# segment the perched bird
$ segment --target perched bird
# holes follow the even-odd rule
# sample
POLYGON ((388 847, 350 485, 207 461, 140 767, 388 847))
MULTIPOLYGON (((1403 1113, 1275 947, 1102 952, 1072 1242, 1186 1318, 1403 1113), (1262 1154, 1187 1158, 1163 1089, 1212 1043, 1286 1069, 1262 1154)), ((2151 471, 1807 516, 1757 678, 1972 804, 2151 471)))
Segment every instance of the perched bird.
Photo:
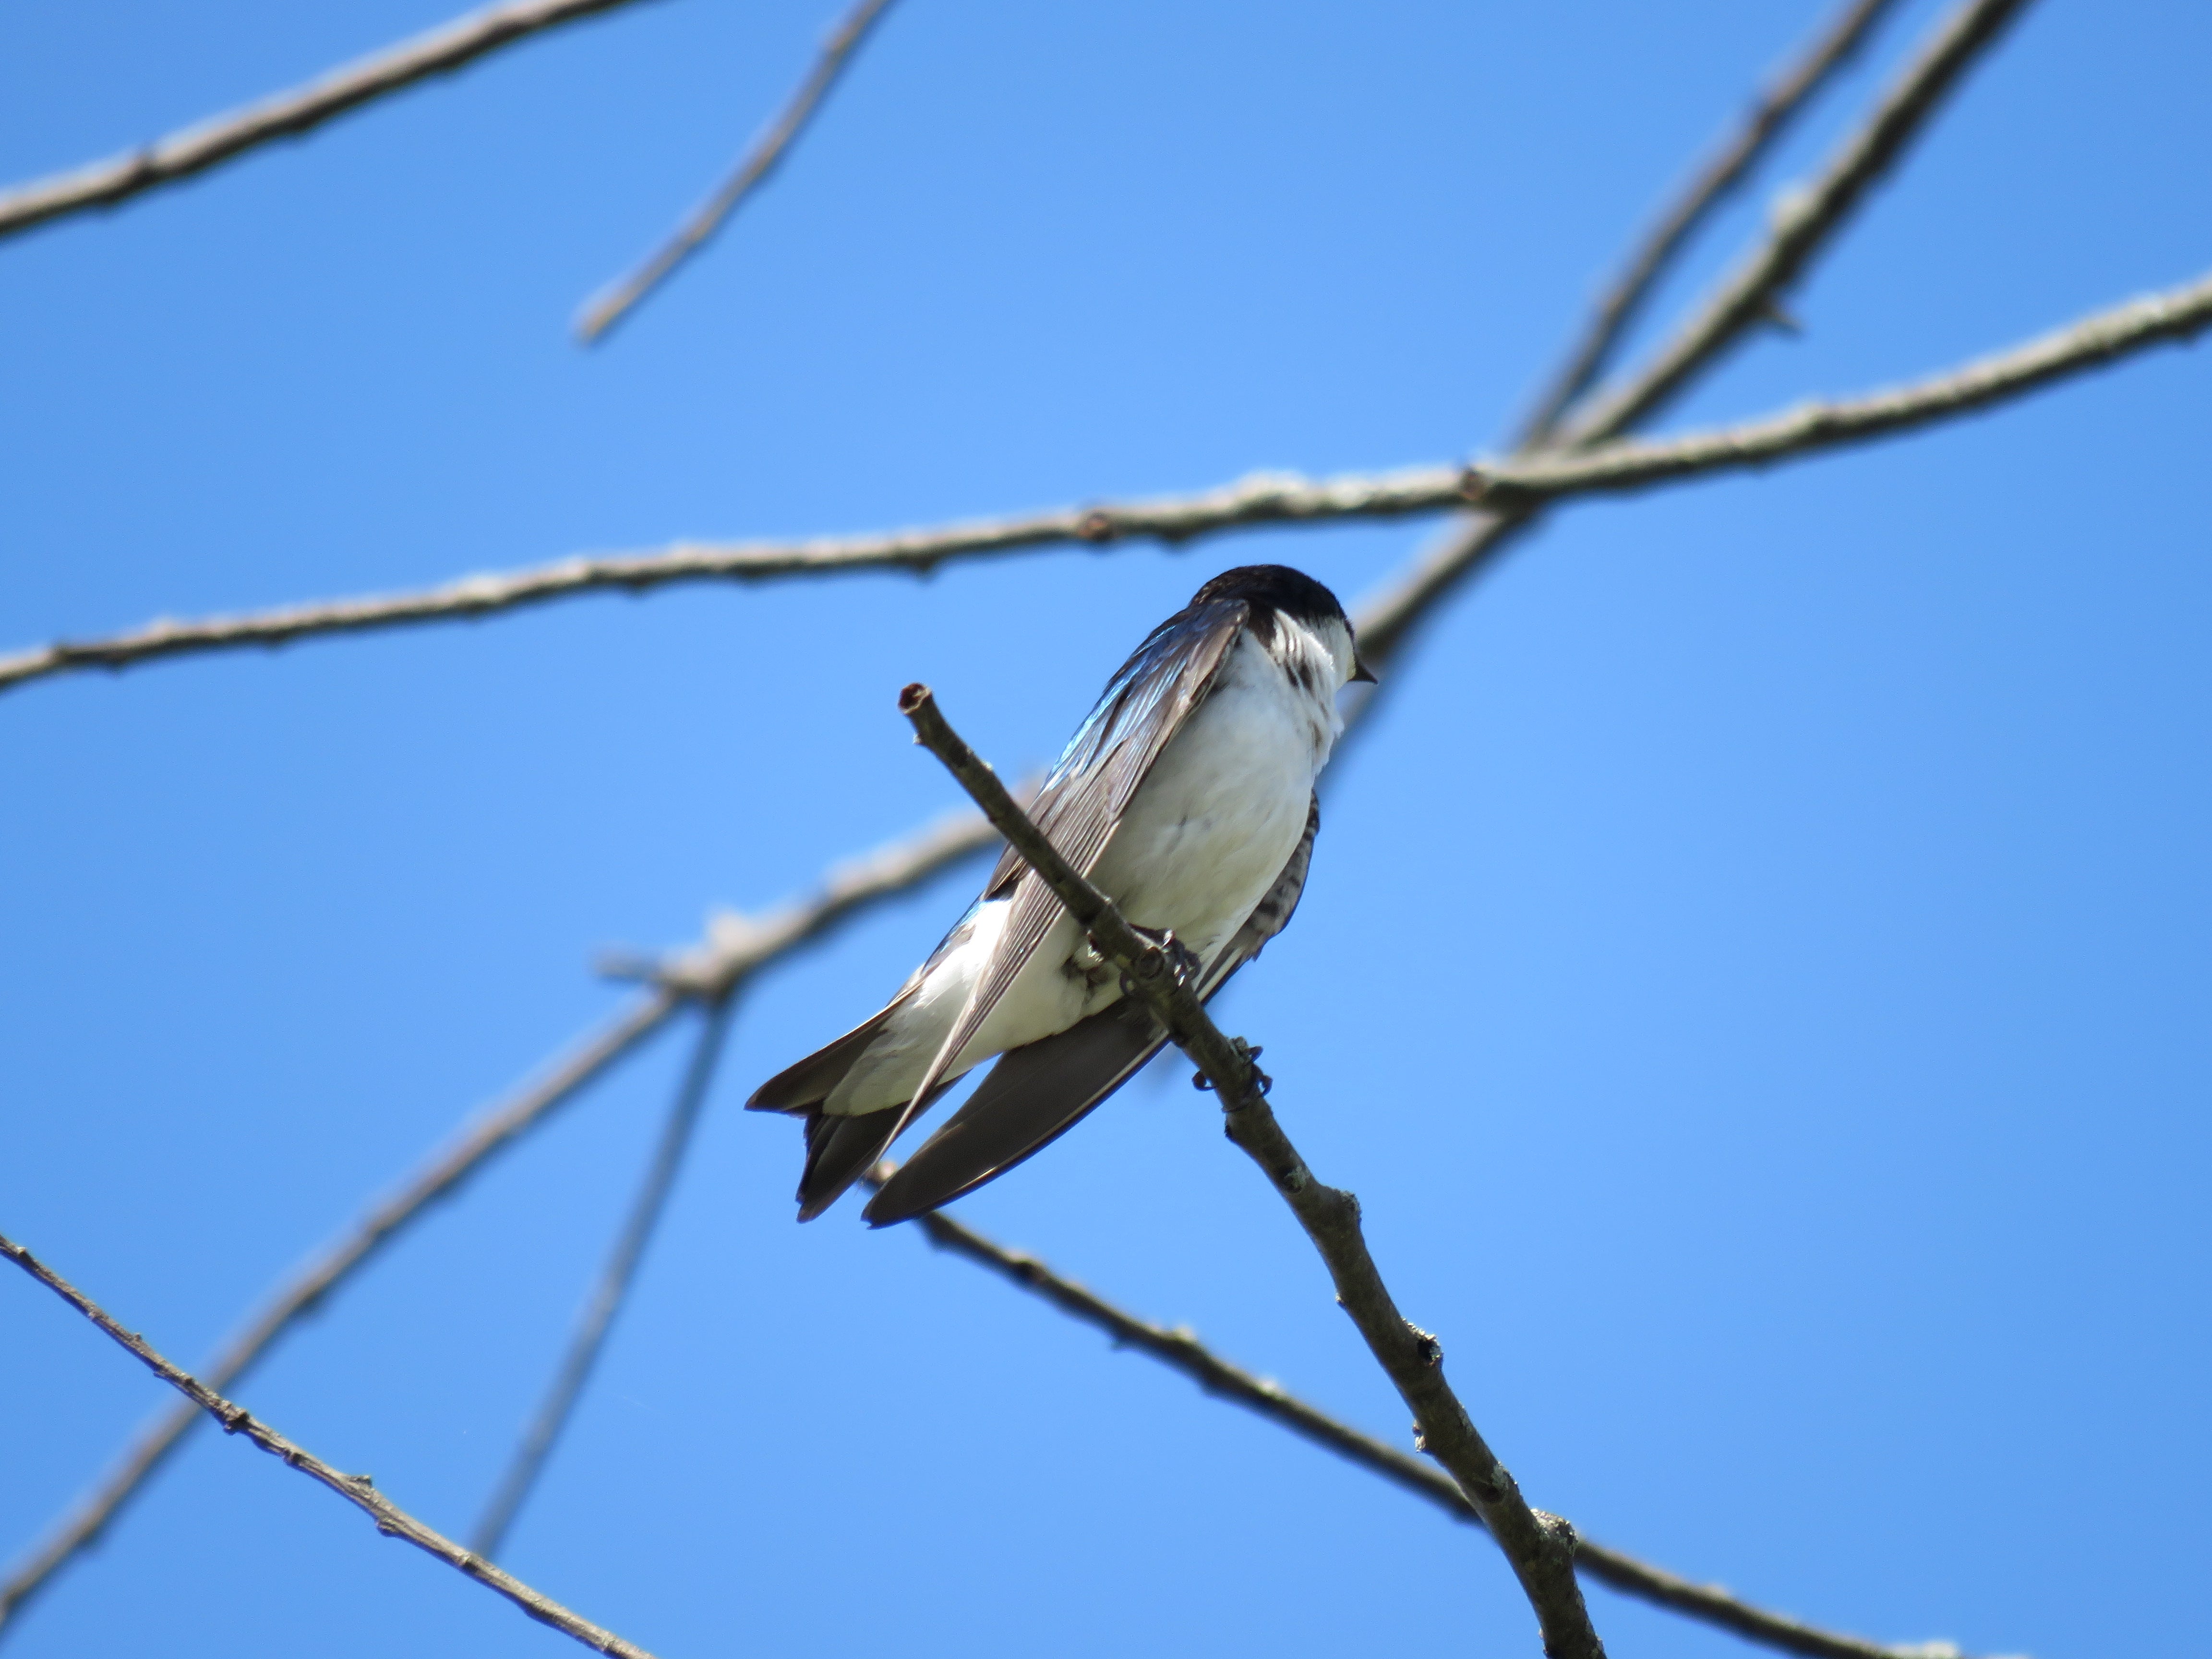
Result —
MULTIPOLYGON (((1210 996, 1287 922, 1300 896, 1319 817, 1314 783, 1343 726, 1336 696, 1347 683, 1369 679, 1343 609, 1328 588, 1287 566, 1232 568, 1205 584, 1184 609, 1157 627, 1113 678, 1030 805, 1031 817, 1064 857, 1114 900, 1130 924, 1167 943, 1202 998, 1210 996)), ((878 1159, 909 1121, 975 1066, 1001 1057, 974 1095, 882 1188, 863 1213, 876 1226, 914 1218, 970 1191, 1040 1150, 1106 1098, 1158 1051, 1166 1036, 1048 889, 1010 848, 979 898, 883 1011, 760 1086, 747 1107, 805 1115, 806 1157, 797 1194, 801 1222, 819 1215, 878 1159)))

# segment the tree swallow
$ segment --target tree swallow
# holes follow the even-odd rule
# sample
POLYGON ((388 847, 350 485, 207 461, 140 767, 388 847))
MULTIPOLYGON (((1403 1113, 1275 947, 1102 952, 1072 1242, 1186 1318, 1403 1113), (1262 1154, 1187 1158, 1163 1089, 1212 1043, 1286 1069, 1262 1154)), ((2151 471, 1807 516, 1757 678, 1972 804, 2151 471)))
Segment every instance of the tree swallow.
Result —
MULTIPOLYGON (((1165 941, 1207 998, 1287 923, 1302 892, 1319 816, 1314 783, 1343 726, 1336 696, 1348 682, 1370 681, 1341 605, 1328 587, 1285 566, 1232 568, 1205 584, 1184 609, 1155 629, 1110 681, 1035 798, 1030 816, 1062 855, 1115 902, 1128 922, 1165 941)), ((878 1227, 911 1218, 969 1192, 1041 1150, 1104 1100, 1158 1052, 1166 1036, 1043 884, 1009 848, 977 900, 882 1012, 763 1084, 746 1105, 805 1116, 806 1156, 797 1195, 802 1223, 822 1213, 879 1158, 909 1121, 975 1066, 1000 1058, 975 1094, 883 1187, 863 1212, 878 1227)))

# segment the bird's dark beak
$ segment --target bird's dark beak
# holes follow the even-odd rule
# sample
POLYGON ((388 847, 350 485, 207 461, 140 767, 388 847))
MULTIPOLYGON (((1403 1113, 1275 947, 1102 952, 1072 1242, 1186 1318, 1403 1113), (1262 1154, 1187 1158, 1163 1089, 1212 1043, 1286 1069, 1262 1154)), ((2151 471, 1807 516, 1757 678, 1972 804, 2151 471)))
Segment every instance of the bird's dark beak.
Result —
POLYGON ((1377 684, 1377 677, 1365 663, 1355 653, 1354 668, 1348 683, 1356 684, 1377 684))

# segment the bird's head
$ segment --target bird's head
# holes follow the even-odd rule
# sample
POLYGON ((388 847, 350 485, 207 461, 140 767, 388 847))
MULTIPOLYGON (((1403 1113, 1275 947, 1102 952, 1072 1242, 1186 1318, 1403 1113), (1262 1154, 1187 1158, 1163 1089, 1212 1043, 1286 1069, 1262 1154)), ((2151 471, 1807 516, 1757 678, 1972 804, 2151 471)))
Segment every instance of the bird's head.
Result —
POLYGON ((1323 584, 1291 567, 1270 564, 1240 567, 1221 573, 1201 587, 1191 603, 1194 610, 1218 600, 1243 599, 1251 606, 1255 616, 1279 614, 1309 631, 1325 646, 1337 669, 1337 689, 1352 683, 1373 683, 1376 677, 1359 658, 1352 626, 1334 593, 1323 584))

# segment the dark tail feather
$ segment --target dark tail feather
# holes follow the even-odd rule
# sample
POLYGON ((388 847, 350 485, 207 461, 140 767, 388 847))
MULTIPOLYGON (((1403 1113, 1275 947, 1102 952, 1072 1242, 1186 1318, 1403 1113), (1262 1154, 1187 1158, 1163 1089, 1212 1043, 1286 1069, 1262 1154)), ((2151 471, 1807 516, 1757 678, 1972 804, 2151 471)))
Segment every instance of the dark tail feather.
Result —
POLYGON ((1115 1091, 1163 1046, 1165 1036, 1143 1006, 1126 1000, 1056 1035, 1004 1054, 965 1105, 902 1165, 867 1206, 863 1216, 873 1226, 890 1225, 937 1208, 1004 1173, 1057 1139, 1115 1091))
POLYGON ((905 1104, 863 1115, 833 1115, 817 1109, 808 1112, 805 1123, 807 1155, 797 1194, 799 1222, 810 1221, 824 1212, 884 1154, 906 1122, 929 1109, 958 1079, 941 1082, 911 1114, 905 1104))
POLYGON ((831 1115, 817 1110, 808 1115, 805 1125, 807 1157, 797 1193, 799 1222, 811 1221, 828 1209, 889 1146, 902 1118, 902 1109, 896 1108, 860 1115, 831 1115))

